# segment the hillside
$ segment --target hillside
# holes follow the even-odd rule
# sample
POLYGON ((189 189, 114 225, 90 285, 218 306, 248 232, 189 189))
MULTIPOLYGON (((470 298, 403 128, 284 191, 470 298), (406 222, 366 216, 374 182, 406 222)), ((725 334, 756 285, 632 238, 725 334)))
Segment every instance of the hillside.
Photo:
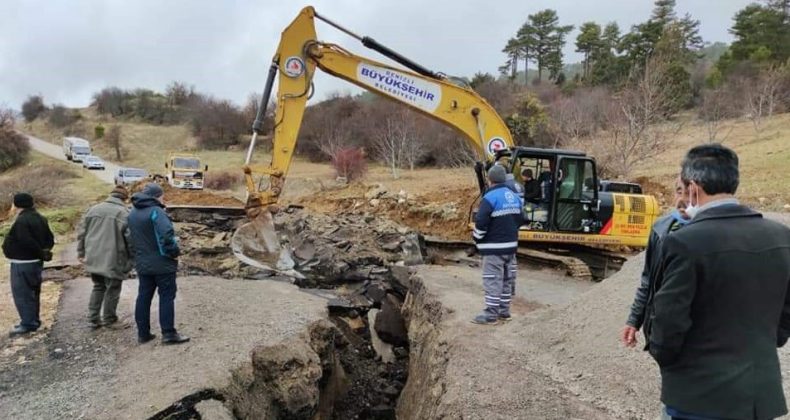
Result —
MULTIPOLYGON (((740 154, 742 177, 738 196, 747 203, 763 210, 788 210, 784 206, 790 204, 790 174, 784 166, 790 161, 790 113, 767 118, 758 134, 747 119, 727 120, 723 131, 727 136, 723 143, 733 148, 740 154)), ((79 110, 83 118, 78 124, 84 132, 92 133, 92 128, 100 123, 106 127, 116 123, 122 127, 124 155, 122 165, 144 168, 152 172, 161 172, 168 151, 196 151, 195 141, 185 125, 157 126, 131 121, 112 121, 109 117, 98 115, 92 107, 79 110)), ((633 179, 644 184, 649 193, 660 195, 669 192, 681 158, 687 149, 708 139, 705 127, 701 121, 693 119, 673 138, 667 151, 639 166, 634 172, 633 179)), ((384 184, 388 189, 396 192, 402 190, 416 195, 440 193, 450 187, 456 189, 474 185, 474 177, 471 169, 419 169, 413 172, 403 171, 401 179, 393 180, 387 169, 379 165, 369 163, 369 173, 363 181, 368 184, 384 184)), ((329 165, 312 163, 296 156, 292 167, 284 197, 293 198, 335 187, 333 171, 329 165)), ((218 151, 198 151, 212 173, 221 171, 239 172, 244 158, 244 144, 234 150, 218 151)), ((31 124, 20 124, 20 129, 59 145, 62 131, 51 127, 44 121, 38 120, 31 124)), ((114 162, 115 152, 105 141, 93 141, 96 154, 114 162)), ((258 151, 255 162, 268 163, 269 155, 258 151)), ((236 191, 241 194, 241 186, 237 184, 236 191)))

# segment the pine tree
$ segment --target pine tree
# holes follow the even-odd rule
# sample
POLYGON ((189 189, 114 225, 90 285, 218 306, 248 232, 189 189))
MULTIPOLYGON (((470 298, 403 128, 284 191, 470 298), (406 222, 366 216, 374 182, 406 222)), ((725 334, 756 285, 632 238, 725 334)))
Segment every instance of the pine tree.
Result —
POLYGON ((600 25, 594 22, 586 22, 581 25, 579 34, 576 39, 576 51, 584 54, 583 67, 583 79, 586 80, 589 78, 591 66, 591 61, 593 56, 599 49, 603 48, 603 43, 600 25))

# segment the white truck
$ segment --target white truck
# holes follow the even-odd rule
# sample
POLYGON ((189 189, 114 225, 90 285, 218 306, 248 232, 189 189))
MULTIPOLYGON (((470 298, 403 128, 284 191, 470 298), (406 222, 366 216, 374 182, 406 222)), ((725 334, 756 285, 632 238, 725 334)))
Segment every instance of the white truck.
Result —
POLYGON ((66 157, 69 161, 78 162, 82 162, 85 157, 91 155, 91 147, 88 140, 76 137, 63 137, 63 150, 66 157))

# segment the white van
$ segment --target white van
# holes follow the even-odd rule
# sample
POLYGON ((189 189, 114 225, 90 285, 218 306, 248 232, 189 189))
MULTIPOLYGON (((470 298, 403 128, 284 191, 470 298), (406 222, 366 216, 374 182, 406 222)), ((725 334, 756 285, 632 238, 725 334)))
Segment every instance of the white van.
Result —
POLYGON ((89 141, 78 137, 63 137, 63 150, 67 160, 75 162, 82 162, 84 158, 90 155, 92 150, 89 141))

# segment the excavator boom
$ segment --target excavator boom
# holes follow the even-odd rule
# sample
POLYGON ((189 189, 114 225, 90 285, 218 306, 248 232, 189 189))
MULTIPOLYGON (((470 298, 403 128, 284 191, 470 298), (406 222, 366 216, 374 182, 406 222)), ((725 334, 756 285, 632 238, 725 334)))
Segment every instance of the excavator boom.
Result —
POLYGON ((291 164, 307 101, 312 93, 312 83, 316 68, 368 90, 389 98, 454 128, 466 138, 480 161, 491 160, 497 150, 513 147, 513 140, 507 127, 492 107, 470 87, 459 84, 408 59, 368 37, 361 37, 316 13, 312 7, 306 7, 282 33, 280 42, 271 63, 266 85, 253 127, 253 134, 243 167, 248 195, 246 209, 250 223, 237 230, 232 244, 236 255, 241 258, 251 253, 270 264, 274 262, 270 255, 281 255, 280 246, 275 233, 272 214, 284 186, 285 178, 291 164), (337 45, 318 41, 315 28, 315 18, 320 19, 361 41, 364 46, 373 49, 411 69, 406 70, 355 55, 337 45), (276 77, 278 87, 274 120, 272 158, 269 165, 251 164, 252 158, 276 77), (266 189, 260 186, 268 178, 266 189))
MULTIPOLYGON (((316 13, 312 7, 305 7, 283 32, 270 66, 267 81, 253 128, 253 134, 243 168, 248 195, 246 209, 250 223, 238 229, 231 244, 238 257, 249 260, 250 250, 257 256, 253 259, 276 263, 272 255, 278 255, 277 266, 282 270, 291 268, 293 264, 281 248, 275 233, 272 214, 283 190, 286 175, 291 164, 307 101, 313 93, 313 77, 317 69, 367 90, 391 99, 413 110, 453 128, 464 137, 477 155, 476 173, 481 192, 486 185, 482 172, 486 165, 506 155, 511 162, 502 161, 512 173, 536 158, 556 163, 554 171, 545 178, 553 192, 549 191, 543 212, 550 215, 534 218, 520 236, 523 240, 536 241, 586 243, 588 238, 604 240, 611 244, 636 245, 646 243, 656 206, 654 197, 643 196, 635 201, 622 194, 618 197, 597 192, 594 160, 578 152, 567 153, 559 150, 539 150, 535 152, 515 147, 510 131, 492 106, 465 83, 422 66, 368 37, 361 36, 316 13), (318 41, 315 28, 316 18, 361 41, 362 45, 378 52, 406 68, 398 67, 356 55, 335 44, 318 41), (276 80, 277 84, 271 163, 267 165, 253 164, 251 160, 276 80), (625 201, 646 204, 626 208, 625 201), (619 237, 608 232, 625 232, 619 237)), ((537 162, 534 170, 540 170, 542 163, 537 162)))

